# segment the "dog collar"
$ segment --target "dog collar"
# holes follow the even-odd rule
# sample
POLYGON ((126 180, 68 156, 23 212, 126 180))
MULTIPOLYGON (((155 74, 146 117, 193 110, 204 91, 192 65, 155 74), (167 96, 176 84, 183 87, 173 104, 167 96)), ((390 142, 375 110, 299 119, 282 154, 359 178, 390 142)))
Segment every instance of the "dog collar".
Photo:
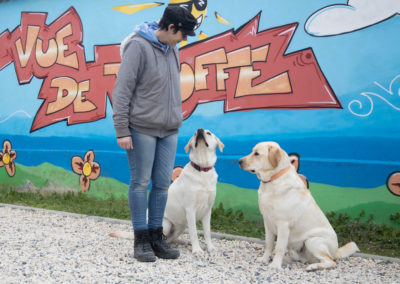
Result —
POLYGON ((201 171, 207 172, 208 171, 212 169, 214 167, 201 167, 193 162, 191 160, 190 162, 191 164, 196 170, 201 171))
POLYGON ((264 183, 268 183, 280 177, 284 174, 289 171, 290 167, 289 165, 288 167, 279 172, 271 177, 269 181, 261 181, 264 183))

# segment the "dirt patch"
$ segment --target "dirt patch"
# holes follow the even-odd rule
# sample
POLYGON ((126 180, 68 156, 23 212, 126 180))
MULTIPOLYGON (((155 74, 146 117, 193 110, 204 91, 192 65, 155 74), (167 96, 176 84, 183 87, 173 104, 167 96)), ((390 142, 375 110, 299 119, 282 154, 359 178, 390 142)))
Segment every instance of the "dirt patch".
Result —
POLYGON ((78 190, 75 188, 62 186, 50 181, 49 185, 48 186, 39 188, 34 185, 30 180, 26 180, 26 183, 22 186, 18 186, 15 190, 18 192, 22 192, 39 193, 43 195, 50 195, 54 193, 61 194, 66 194, 68 193, 76 195, 78 194, 78 190))

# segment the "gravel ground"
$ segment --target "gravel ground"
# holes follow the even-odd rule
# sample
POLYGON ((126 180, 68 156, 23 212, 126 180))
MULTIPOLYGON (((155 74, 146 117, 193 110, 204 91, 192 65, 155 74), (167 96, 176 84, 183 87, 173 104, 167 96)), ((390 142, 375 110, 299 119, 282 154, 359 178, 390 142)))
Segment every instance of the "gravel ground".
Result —
MULTIPOLYGON (((256 242, 240 240, 214 239, 214 244, 218 250, 211 254, 206 253, 202 256, 192 256, 190 245, 173 244, 182 253, 178 260, 158 260, 153 263, 139 263, 133 257, 133 240, 110 238, 108 233, 119 230, 126 231, 132 230, 129 222, 118 221, 71 214, 63 214, 41 210, 30 210, 0 205, 0 283, 130 283, 134 282, 155 283, 400 283, 400 261, 396 259, 392 262, 386 258, 354 257, 337 261, 337 269, 313 272, 306 272, 304 264, 294 263, 285 266, 279 271, 269 269, 267 265, 258 263, 255 259, 262 254, 263 245, 256 242)), ((183 234, 180 239, 188 239, 188 235, 183 234)), ((201 243, 204 248, 204 242, 202 238, 201 243)))

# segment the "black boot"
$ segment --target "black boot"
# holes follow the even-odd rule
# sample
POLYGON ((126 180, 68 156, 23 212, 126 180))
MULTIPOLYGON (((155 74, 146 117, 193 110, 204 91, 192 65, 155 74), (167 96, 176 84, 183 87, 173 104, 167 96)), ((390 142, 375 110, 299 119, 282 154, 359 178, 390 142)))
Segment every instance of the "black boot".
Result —
POLYGON ((150 240, 147 228, 143 230, 139 230, 134 232, 135 237, 134 240, 134 258, 141 262, 152 262, 156 261, 156 257, 150 244, 150 240))
POLYGON ((150 241, 151 245, 156 256, 160 258, 167 259, 175 259, 179 257, 180 255, 179 251, 174 249, 171 249, 167 243, 165 241, 165 237, 163 234, 163 229, 164 228, 160 227, 156 229, 149 229, 150 241))

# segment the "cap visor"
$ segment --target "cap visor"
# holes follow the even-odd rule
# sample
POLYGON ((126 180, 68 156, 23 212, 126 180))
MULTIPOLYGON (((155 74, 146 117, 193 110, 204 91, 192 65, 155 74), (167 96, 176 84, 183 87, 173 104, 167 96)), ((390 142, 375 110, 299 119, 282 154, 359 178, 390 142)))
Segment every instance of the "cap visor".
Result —
POLYGON ((195 36, 196 35, 194 31, 192 30, 188 31, 185 31, 186 34, 190 36, 195 36))

